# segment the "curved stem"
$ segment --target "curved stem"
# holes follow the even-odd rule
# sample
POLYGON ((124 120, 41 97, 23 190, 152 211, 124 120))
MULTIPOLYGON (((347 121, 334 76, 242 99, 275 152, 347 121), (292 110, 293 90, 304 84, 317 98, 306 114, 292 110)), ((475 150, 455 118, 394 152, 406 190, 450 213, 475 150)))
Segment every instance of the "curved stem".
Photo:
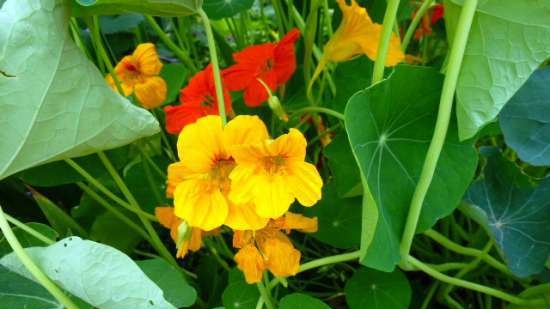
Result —
POLYGON ((360 250, 332 256, 331 256, 318 259, 302 264, 299 269, 298 273, 306 271, 315 268, 327 265, 332 264, 349 261, 358 259, 360 255, 360 250))
POLYGON ((439 233, 434 230, 426 230, 424 234, 443 246, 448 249, 457 253, 469 256, 479 257, 485 262, 489 265, 498 270, 506 274, 510 274, 510 273, 507 267, 487 253, 484 253, 483 251, 473 248, 465 247, 461 245, 455 243, 450 240, 443 235, 439 233))
POLYGON ((482 293, 498 298, 517 305, 542 305, 546 304, 544 299, 537 299, 527 300, 504 292, 496 289, 479 284, 448 276, 434 269, 413 257, 407 255, 406 259, 411 265, 423 272, 440 281, 453 285, 476 291, 482 293))
POLYGON ((80 309, 54 282, 50 280, 36 264, 32 260, 18 241, 7 221, 1 206, 0 207, 0 228, 6 240, 18 258, 25 267, 44 288, 64 306, 69 309, 80 309))
POLYGON ((189 56, 189 54, 176 45, 168 36, 158 24, 152 16, 144 15, 147 21, 155 32, 166 46, 185 64, 188 68, 194 72, 198 71, 194 63, 189 56))
POLYGON ((313 113, 323 113, 329 115, 330 115, 343 121, 345 120, 345 116, 341 113, 331 109, 318 106, 308 106, 310 107, 305 107, 294 111, 292 112, 292 116, 299 115, 306 113, 312 112, 313 113))
POLYGON ((372 83, 377 83, 383 79, 384 69, 387 57, 389 46, 389 44, 393 30, 393 26, 395 22, 396 17, 399 6, 399 0, 387 0, 387 5, 384 17, 383 23, 383 27, 378 47, 376 60, 374 65, 372 83))
POLYGON ((446 136, 451 116, 454 95, 467 41, 478 0, 465 0, 459 19, 455 36, 450 53, 449 58, 448 70, 445 76, 436 123, 433 136, 429 146, 417 186, 416 187, 412 198, 400 248, 402 258, 407 257, 409 253, 416 230, 424 199, 431 183, 446 136))
POLYGON ((225 125, 227 121, 224 98, 223 88, 218 58, 215 40, 213 34, 211 25, 208 17, 202 8, 198 12, 203 22, 207 38, 211 61, 213 72, 216 91, 216 95, 218 104, 218 108, 219 114, 222 120, 222 125, 225 125))
POLYGON ((41 233, 32 228, 26 224, 16 219, 5 213, 4 214, 4 215, 8 222, 12 223, 14 225, 37 239, 48 245, 52 245, 56 242, 48 238, 41 233))
POLYGON ((418 25, 428 9, 432 6, 430 5, 435 1, 433 0, 424 0, 424 1, 420 7, 417 11, 409 26, 406 31, 405 35, 402 42, 402 48, 403 52, 406 52, 407 48, 418 25))
POLYGON ((257 287, 260 294, 260 297, 263 301, 268 309, 276 309, 276 308, 273 303, 270 295, 269 292, 263 283, 259 282, 258 284, 257 282, 257 287))

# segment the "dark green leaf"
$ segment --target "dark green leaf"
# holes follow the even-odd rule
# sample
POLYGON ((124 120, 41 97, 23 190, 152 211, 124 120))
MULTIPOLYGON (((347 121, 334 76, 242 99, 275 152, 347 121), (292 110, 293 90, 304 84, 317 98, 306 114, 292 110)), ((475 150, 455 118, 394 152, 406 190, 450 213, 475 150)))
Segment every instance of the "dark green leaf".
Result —
MULTIPOLYGON (((166 179, 154 171, 149 161, 145 160, 143 161, 136 161, 127 167, 124 172, 124 180, 141 207, 147 212, 154 213, 154 208, 163 205, 167 203, 165 191, 166 189, 165 185, 166 179)), ((150 159, 163 171, 166 171, 169 161, 164 157, 154 157, 150 159)))
POLYGON ((197 296, 195 289, 188 284, 180 270, 176 269, 171 265, 162 259, 152 259, 148 260, 138 261, 137 263, 144 273, 163 290, 165 299, 177 308, 184 307, 189 307, 195 303, 197 296))
POLYGON ((507 145, 516 151, 522 160, 536 166, 541 166, 550 165, 550 69, 542 69, 535 72, 516 94, 512 98, 503 109, 499 117, 502 130, 507 145))
POLYGON ((330 307, 322 301, 305 294, 297 293, 287 295, 280 300, 279 307, 281 309, 294 309, 298 308, 317 309, 330 309, 330 307))
POLYGON ((203 7, 204 10, 211 19, 219 19, 227 17, 231 17, 243 11, 247 10, 253 6, 254 0, 204 0, 203 7))
POLYGON ((351 309, 385 309, 389 308, 394 309, 405 309, 409 308, 412 294, 410 285, 405 275, 398 269, 390 273, 383 272, 371 269, 359 268, 347 283, 345 289, 347 303, 351 309))
POLYGON ((336 188, 339 196, 344 197, 350 197, 357 196, 362 194, 362 186, 360 176, 360 172, 351 150, 348 138, 345 132, 340 132, 325 149, 325 156, 327 157, 330 168, 333 174, 336 188))
MULTIPOLYGON (((89 238, 92 240, 108 245, 126 253, 132 253, 136 245, 142 240, 141 236, 131 229, 122 221, 113 214, 109 212, 105 212, 99 215, 96 214, 96 218, 91 226, 89 238)), ((130 218, 134 216, 125 211, 121 211, 124 213, 130 218)))
POLYGON ((172 64, 166 64, 164 65, 160 74, 162 78, 164 78, 167 84, 168 91, 167 96, 165 103, 166 104, 174 102, 177 98, 182 87, 188 76, 189 72, 184 65, 176 63, 172 64))
POLYGON ((114 16, 99 16, 101 33, 110 34, 123 32, 130 33, 134 33, 133 31, 138 27, 140 23, 144 21, 144 16, 139 14, 124 14, 126 15, 114 16))
POLYGON ((222 296, 223 304, 226 309, 252 309, 256 308, 256 305, 260 296, 256 285, 252 284, 248 284, 244 281, 244 277, 241 272, 237 269, 232 269, 229 276, 229 280, 228 285, 225 289, 222 296))
POLYGON ((138 1, 134 0, 73 0, 73 14, 77 16, 98 15, 107 15, 124 14, 134 12, 144 14, 159 16, 185 16, 197 13, 202 4, 202 0, 142 0, 138 1))
POLYGON ((359 246, 361 231, 361 204, 362 200, 360 197, 352 198, 341 198, 337 195, 334 182, 330 182, 323 187, 323 198, 315 207, 305 208, 303 213, 309 216, 318 216, 318 231, 312 235, 321 241, 341 249, 347 249, 359 246))
MULTIPOLYGON (((350 100, 346 109, 346 127, 352 147, 378 208, 378 222, 373 240, 362 263, 370 267, 390 272, 400 260, 399 244, 412 196, 418 180, 432 135, 436 120, 442 79, 441 75, 433 69, 403 65, 399 65, 388 79, 354 95, 350 100)), ((417 230, 422 231, 429 228, 439 219, 449 214, 457 207, 473 176, 477 163, 477 155, 472 143, 458 143, 456 127, 452 122, 437 167, 423 206, 417 230)))
MULTIPOLYGON (((24 248, 28 247, 39 246, 47 246, 44 242, 38 239, 26 232, 17 227, 12 228, 15 235, 20 243, 24 248)), ((55 230, 48 226, 44 224, 40 223, 30 222, 31 223, 26 223, 26 225, 38 232, 50 240, 55 241, 59 235, 55 230)), ((10 246, 3 236, 0 240, 0 257, 13 251, 10 246)))
POLYGON ((39 284, 33 281, 8 270, 4 267, 0 266, 0 308, 15 309, 21 308, 30 309, 58 309, 63 307, 48 291, 39 284))
POLYGON ((336 94, 334 98, 329 101, 329 106, 333 109, 340 112, 344 112, 347 103, 349 99, 353 94, 370 86, 373 67, 373 62, 366 57, 359 57, 356 59, 341 63, 337 67, 334 72, 333 79, 336 85, 336 94), (358 72, 362 72, 359 75, 358 72))
MULTIPOLYGON (((550 34, 550 27, 548 23, 550 19, 550 1, 484 0, 479 3, 469 36, 456 90, 457 106, 457 115, 459 126, 459 135, 461 139, 467 139, 475 135, 478 130, 486 124, 496 118, 500 110, 528 78, 531 74, 550 54, 550 45, 548 41, 550 34)), ((463 0, 445 0, 445 20, 447 27, 448 41, 452 42, 463 0)))
POLYGON ((517 276, 523 277, 538 273, 542 271, 550 253, 550 176, 545 179, 534 189, 527 178, 517 167, 497 154, 490 157, 484 170, 484 179, 475 182, 470 188, 466 197, 471 204, 468 208, 483 226, 491 231, 497 244, 504 254, 509 268, 517 276))

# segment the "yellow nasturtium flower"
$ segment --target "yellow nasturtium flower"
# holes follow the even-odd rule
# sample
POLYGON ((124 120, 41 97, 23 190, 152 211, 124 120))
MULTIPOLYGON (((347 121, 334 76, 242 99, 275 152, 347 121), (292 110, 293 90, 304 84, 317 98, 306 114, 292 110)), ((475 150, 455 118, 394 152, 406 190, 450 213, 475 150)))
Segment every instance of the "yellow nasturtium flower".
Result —
MULTIPOLYGON (((163 65, 158 55, 154 44, 150 43, 143 43, 138 45, 132 55, 125 56, 116 66, 114 72, 120 84, 120 86, 125 96, 135 93, 136 98, 143 107, 149 109, 158 107, 166 100, 167 86, 165 81, 159 75, 163 65)), ((106 76, 107 83, 115 90, 118 90, 116 83, 112 75, 110 74, 106 76)))
POLYGON ((184 220, 191 226, 207 231, 214 229, 224 224, 234 229, 249 229, 253 230, 263 228, 269 219, 259 217, 254 211, 254 205, 248 202, 238 203, 231 202, 227 199, 230 189, 230 183, 229 175, 235 167, 235 162, 230 154, 229 148, 243 144, 258 143, 268 138, 267 128, 257 116, 238 116, 232 120, 224 127, 219 116, 206 116, 185 127, 180 134, 177 142, 178 154, 180 161, 170 165, 168 169, 168 177, 167 194, 173 194, 176 216, 184 220))
POLYGON ((279 218, 287 211, 296 198, 304 206, 313 206, 321 197, 321 189, 323 182, 315 166, 305 161, 307 143, 302 133, 295 129, 290 129, 289 133, 282 135, 274 140, 266 139, 258 143, 250 143, 232 147, 231 153, 237 165, 229 176, 231 180, 231 191, 229 196, 232 201, 238 204, 253 203, 256 207, 256 211, 259 216, 266 218, 279 218))
POLYGON ((287 236, 284 231, 288 234, 292 230, 296 230, 309 233, 317 231, 317 218, 308 218, 298 214, 294 214, 289 212, 282 217, 275 220, 271 220, 265 228, 255 231, 235 231, 233 239, 233 246, 240 249, 235 256, 235 260, 239 269, 244 273, 246 282, 250 284, 260 282, 262 278, 263 271, 267 269, 277 277, 285 277, 295 275, 299 269, 301 254, 293 245, 287 236))
MULTIPOLYGON (((324 68, 328 61, 339 62, 347 61, 356 56, 364 54, 372 60, 376 59, 378 51, 379 42, 383 26, 373 22, 369 16, 365 8, 359 6, 355 0, 351 0, 350 6, 346 4, 346 0, 337 0, 343 16, 339 27, 334 34, 325 45, 323 55, 317 67, 312 80, 316 78, 324 68)), ((385 66, 393 66, 404 60, 404 54, 401 49, 399 38, 393 33, 389 43, 389 48, 385 66)))

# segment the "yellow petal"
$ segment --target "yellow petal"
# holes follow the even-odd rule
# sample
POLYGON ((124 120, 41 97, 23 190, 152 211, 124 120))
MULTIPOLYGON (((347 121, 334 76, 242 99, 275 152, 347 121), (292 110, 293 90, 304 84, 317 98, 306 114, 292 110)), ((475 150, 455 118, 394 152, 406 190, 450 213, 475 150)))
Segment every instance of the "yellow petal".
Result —
MULTIPOLYGON (((132 94, 133 91, 133 87, 121 81, 119 77, 120 86, 124 94, 124 96, 128 96, 132 94)), ((105 78, 110 87, 118 93, 118 88, 114 79, 112 75, 111 74, 107 74, 105 78)))
POLYGON ((232 243, 234 248, 242 248, 246 246, 246 245, 253 244, 254 240, 254 235, 253 231, 245 230, 247 231, 239 230, 235 230, 233 235, 233 239, 232 243))
POLYGON ((166 100, 167 88, 166 82, 161 77, 155 76, 145 79, 144 83, 139 83, 135 85, 134 89, 137 99, 142 106, 147 109, 158 108, 166 100))
POLYGON ((175 214, 187 222, 190 226, 199 228, 207 232, 220 226, 225 222, 228 212, 228 206, 225 198, 218 189, 212 188, 212 184, 205 180, 197 180, 193 179, 184 181, 177 186, 174 193, 175 214))
POLYGON ((323 181, 315 166, 306 162, 292 162, 290 165, 290 175, 287 180, 288 186, 291 188, 294 195, 303 206, 312 206, 321 199, 321 190, 323 183, 323 181))
POLYGON ((228 148, 229 147, 247 144, 254 144, 261 143, 270 138, 266 127, 262 120, 257 116, 239 115, 227 123, 224 129, 224 140, 228 148))
POLYGON ((200 173, 208 173, 216 162, 216 160, 225 159, 229 159, 229 155, 225 149, 223 144, 222 127, 220 116, 207 116, 199 119, 194 123, 184 127, 178 138, 177 146, 179 159, 191 172, 200 173))
POLYGON ((132 56, 135 58, 137 63, 139 72, 145 75, 158 75, 161 70, 163 65, 159 58, 154 44, 150 43, 142 43, 137 46, 132 56))
POLYGON ((266 225, 269 220, 270 219, 259 217, 255 211, 255 206, 251 204, 238 205, 233 203, 229 203, 229 213, 224 224, 235 230, 258 230, 266 226, 266 225))
POLYGON ((176 162, 169 165, 167 169, 167 182, 166 191, 167 197, 171 198, 173 197, 173 193, 177 185, 183 181, 191 175, 192 175, 192 171, 188 170, 185 165, 180 162, 176 162))
POLYGON ((257 178, 255 178, 255 172, 256 168, 254 166, 246 165, 237 165, 232 171, 229 176, 231 183, 231 187, 229 195, 229 199, 236 204, 246 204, 250 202, 253 198, 253 188, 255 187, 257 178))
POLYGON ((307 233, 312 233, 317 232, 318 228, 318 221, 316 217, 312 218, 306 217, 300 214, 290 213, 292 212, 287 212, 284 217, 284 222, 283 229, 288 231, 292 230, 296 230, 307 233))
POLYGON ((286 177, 283 175, 265 175, 261 174, 261 175, 254 176, 256 182, 253 188, 253 201, 256 206, 256 211, 259 216, 266 218, 277 218, 282 216, 287 211, 294 200, 294 196, 292 192, 286 177))
POLYGON ((303 161, 305 158, 307 142, 303 134, 297 129, 291 128, 288 133, 280 136, 268 145, 269 152, 271 156, 280 156, 288 159, 297 160, 303 161))
POLYGON ((275 276, 282 277, 290 276, 294 275, 298 272, 299 268, 301 255, 300 251, 296 250, 289 241, 285 241, 278 237, 269 239, 264 243, 262 249, 266 262, 267 267, 275 276))
POLYGON ((244 274, 246 282, 250 284, 261 282, 265 268, 264 261, 260 253, 256 247, 252 245, 247 245, 238 251, 235 257, 235 261, 237 264, 237 266, 244 274))
MULTIPOLYGON (((364 53, 372 60, 376 60, 378 52, 378 45, 383 27, 382 25, 378 24, 372 24, 371 26, 365 29, 365 36, 357 39, 358 43, 361 47, 364 53)), ((405 59, 405 55, 402 50, 400 44, 399 38, 393 33, 392 33, 389 44, 387 57, 386 61, 385 66, 394 66, 401 62, 405 59)))

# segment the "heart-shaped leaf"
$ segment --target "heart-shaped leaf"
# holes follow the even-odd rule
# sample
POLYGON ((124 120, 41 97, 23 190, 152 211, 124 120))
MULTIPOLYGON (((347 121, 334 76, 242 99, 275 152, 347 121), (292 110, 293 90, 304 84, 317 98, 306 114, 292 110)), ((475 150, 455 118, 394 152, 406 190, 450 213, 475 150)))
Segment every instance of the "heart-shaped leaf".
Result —
POLYGON ((411 288, 406 276, 398 269, 391 273, 382 272, 371 269, 361 268, 356 271, 352 277, 347 283, 345 289, 346 299, 348 304, 351 309, 361 309, 365 308, 374 309, 384 309, 388 308, 397 309, 405 309, 409 308, 412 294, 411 288))
MULTIPOLYGON (((397 67, 389 78, 355 94, 349 101, 345 112, 346 128, 352 148, 378 208, 378 221, 373 240, 362 263, 370 267, 390 272, 400 260, 399 244, 413 193, 416 187, 435 125, 443 76, 433 69, 403 65, 397 67)), ((440 218, 449 214, 457 207, 473 176, 477 163, 477 155, 472 143, 460 143, 457 138, 456 127, 453 123, 450 128, 429 189, 425 198, 417 230, 422 231, 429 228, 440 218)))
POLYGON ((231 17, 243 11, 250 9, 254 3, 254 0, 204 0, 203 7, 209 18, 215 19, 219 19, 227 17, 231 17))
POLYGON ((473 205, 466 207, 479 222, 491 232, 497 244, 504 254, 509 268, 517 276, 523 277, 538 273, 544 269, 544 265, 548 258, 550 250, 550 176, 539 183, 537 187, 533 188, 528 179, 514 164, 505 160, 499 153, 489 157, 484 172, 484 179, 474 182, 470 188, 466 197, 467 201, 473 205))
MULTIPOLYGON (((484 0, 479 3, 469 36, 456 90, 457 100, 457 114, 460 140, 467 139, 475 135, 479 129, 497 117, 499 112, 505 104, 523 84, 537 67, 550 55, 550 23, 550 1, 484 0)), ((445 19, 447 27, 448 41, 452 43, 463 0, 445 0, 445 19)))
POLYGON ((69 11, 68 1, 58 0, 45 0, 37 2, 10 0, 5 3, 0 12, 0 179, 27 168, 55 160, 82 155, 126 144, 138 138, 154 134, 159 130, 157 121, 150 113, 133 105, 108 87, 100 73, 72 41, 67 30, 69 11))
MULTIPOLYGON (((97 308, 104 309, 176 309, 173 305, 167 302, 163 296, 163 291, 149 279, 131 259, 116 249, 97 243, 75 237, 69 237, 47 247, 37 247, 25 249, 30 256, 44 272, 50 278, 65 290, 97 308)), ((0 265, 29 279, 34 278, 21 263, 16 255, 12 253, 0 259, 0 265)))
POLYGON ((499 116, 501 128, 507 145, 514 149, 522 160, 534 165, 543 166, 550 164, 550 69, 543 69, 535 72, 523 86, 512 98, 503 109, 499 116))

